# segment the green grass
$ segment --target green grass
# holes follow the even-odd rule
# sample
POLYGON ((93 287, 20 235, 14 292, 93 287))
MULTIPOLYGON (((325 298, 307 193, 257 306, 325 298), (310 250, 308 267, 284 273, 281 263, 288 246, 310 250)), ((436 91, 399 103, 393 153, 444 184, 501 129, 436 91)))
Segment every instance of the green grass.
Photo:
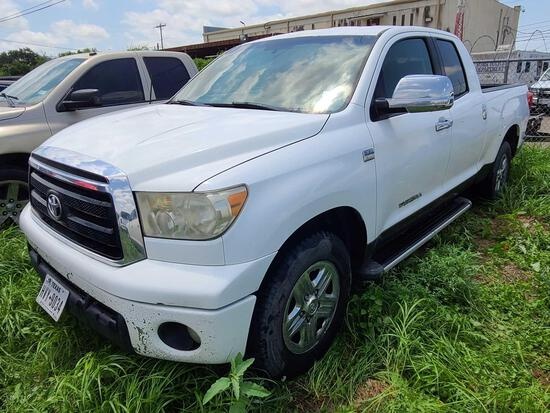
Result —
MULTIPOLYGON (((439 236, 426 248, 395 269, 381 283, 373 284, 352 299, 343 331, 327 356, 308 374, 292 382, 262 383, 273 392, 269 398, 254 402, 252 409, 263 411, 355 411, 544 412, 550 410, 550 149, 523 148, 514 165, 511 184, 502 200, 490 204, 477 200, 473 210, 439 236)), ((40 282, 28 262, 24 238, 15 229, 0 234, 0 410, 8 412, 37 411, 41 412, 108 411, 146 412, 169 411, 207 411, 200 403, 211 384, 226 373, 225 369, 172 363, 123 354, 68 317, 55 324, 34 303, 40 282)), ((230 401, 218 396, 207 405, 208 409, 227 411, 230 401)))

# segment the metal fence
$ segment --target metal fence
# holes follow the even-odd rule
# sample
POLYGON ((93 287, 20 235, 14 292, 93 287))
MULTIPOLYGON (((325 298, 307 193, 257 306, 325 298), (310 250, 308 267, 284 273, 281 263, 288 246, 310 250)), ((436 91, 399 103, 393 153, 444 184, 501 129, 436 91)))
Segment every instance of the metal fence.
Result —
POLYGON ((517 83, 523 83, 528 85, 532 93, 530 103, 530 117, 527 132, 527 136, 526 140, 532 142, 545 142, 550 144, 550 81, 548 81, 547 90, 542 82, 537 83, 541 77, 550 67, 550 60, 525 58, 527 59, 518 59, 478 60, 474 62, 482 85, 487 86, 494 86, 517 83))

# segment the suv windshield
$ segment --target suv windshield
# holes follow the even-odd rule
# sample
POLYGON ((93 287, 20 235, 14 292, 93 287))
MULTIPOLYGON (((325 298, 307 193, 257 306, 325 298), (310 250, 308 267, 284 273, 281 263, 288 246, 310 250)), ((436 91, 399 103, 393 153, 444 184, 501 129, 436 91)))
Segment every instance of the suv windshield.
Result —
MULTIPOLYGON (((42 101, 50 92, 54 88, 69 74, 86 59, 84 58, 71 58, 69 59, 56 59, 45 63, 35 69, 8 87, 3 91, 13 103, 20 105, 31 105, 42 101)), ((0 97, 0 101, 5 100, 5 97, 0 97)))
POLYGON ((332 113, 343 109, 350 101, 367 57, 377 38, 373 36, 351 35, 347 36, 322 36, 300 37, 254 42, 242 45, 225 53, 208 66, 186 85, 173 99, 172 103, 196 104, 315 113, 332 113))

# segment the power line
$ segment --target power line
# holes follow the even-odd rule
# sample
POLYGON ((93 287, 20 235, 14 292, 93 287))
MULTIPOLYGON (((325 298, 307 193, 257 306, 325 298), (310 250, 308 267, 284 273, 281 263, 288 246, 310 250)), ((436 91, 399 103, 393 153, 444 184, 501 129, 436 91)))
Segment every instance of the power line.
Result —
POLYGON ((3 22, 15 19, 30 14, 49 8, 58 4, 67 1, 65 0, 58 0, 58 1, 43 6, 38 8, 30 8, 33 10, 29 10, 25 12, 19 12, 19 14, 5 17, 0 19, 0 22, 3 22))
POLYGON ((19 44, 30 46, 34 46, 41 47, 51 48, 63 50, 75 50, 75 48, 69 48, 58 46, 54 46, 36 43, 24 42, 5 39, 0 38, 0 42, 6 42, 10 43, 19 44))
POLYGON ((18 11, 9 15, 0 18, 0 20, 18 15, 23 12, 25 12, 31 10, 48 3, 50 3, 54 0, 48 0, 34 6, 21 10, 18 11))
POLYGON ((549 23, 550 21, 550 20, 543 20, 545 21, 541 21, 533 23, 522 25, 518 26, 521 28, 527 27, 534 26, 542 24, 549 23))

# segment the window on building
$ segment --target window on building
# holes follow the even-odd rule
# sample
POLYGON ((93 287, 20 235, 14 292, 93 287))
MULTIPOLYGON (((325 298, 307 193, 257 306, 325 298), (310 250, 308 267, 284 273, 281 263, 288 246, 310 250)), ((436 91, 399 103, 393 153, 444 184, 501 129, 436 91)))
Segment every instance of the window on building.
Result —
POLYGON ((399 81, 404 77, 408 75, 425 74, 433 74, 433 69, 428 49, 424 40, 417 38, 412 39, 406 39, 398 42, 391 47, 386 56, 377 83, 375 94, 375 98, 384 97, 388 98, 393 96, 394 91, 399 81))
POLYGON ((380 19, 378 18, 371 18, 366 20, 366 25, 369 26, 373 26, 380 25, 380 19))
POLYGON ((458 97, 467 92, 468 88, 464 68, 459 55, 455 46, 452 42, 438 39, 437 42, 443 65, 444 72, 451 81, 453 85, 455 97, 458 97))
POLYGON ((548 62, 544 62, 543 67, 543 72, 546 72, 547 71, 549 67, 549 63, 548 62))
POLYGON ((172 97, 190 78, 189 74, 180 59, 168 57, 144 57, 144 61, 150 77, 151 79, 156 99, 159 99, 163 100, 172 97))
POLYGON ((408 25, 413 26, 414 24, 414 15, 412 12, 410 15, 410 24, 408 25))
POLYGON ((531 66, 531 62, 526 62, 525 64, 525 68, 524 72, 526 73, 529 73, 530 71, 531 66))
POLYGON ((517 73, 521 73, 522 69, 522 62, 517 62, 517 66, 516 71, 517 73))
POLYGON ((315 25, 313 22, 311 25, 311 29, 314 30, 315 29, 315 25))
POLYGON ((394 15, 393 18, 393 25, 396 26, 397 24, 397 16, 394 15))
POLYGON ((404 13, 401 17, 401 26, 404 26, 405 24, 405 17, 404 13))
POLYGON ((142 84, 135 58, 121 58, 100 63, 93 67, 77 81, 73 87, 73 90, 88 89, 98 89, 102 104, 108 106, 135 103, 144 101, 144 96, 142 84))

